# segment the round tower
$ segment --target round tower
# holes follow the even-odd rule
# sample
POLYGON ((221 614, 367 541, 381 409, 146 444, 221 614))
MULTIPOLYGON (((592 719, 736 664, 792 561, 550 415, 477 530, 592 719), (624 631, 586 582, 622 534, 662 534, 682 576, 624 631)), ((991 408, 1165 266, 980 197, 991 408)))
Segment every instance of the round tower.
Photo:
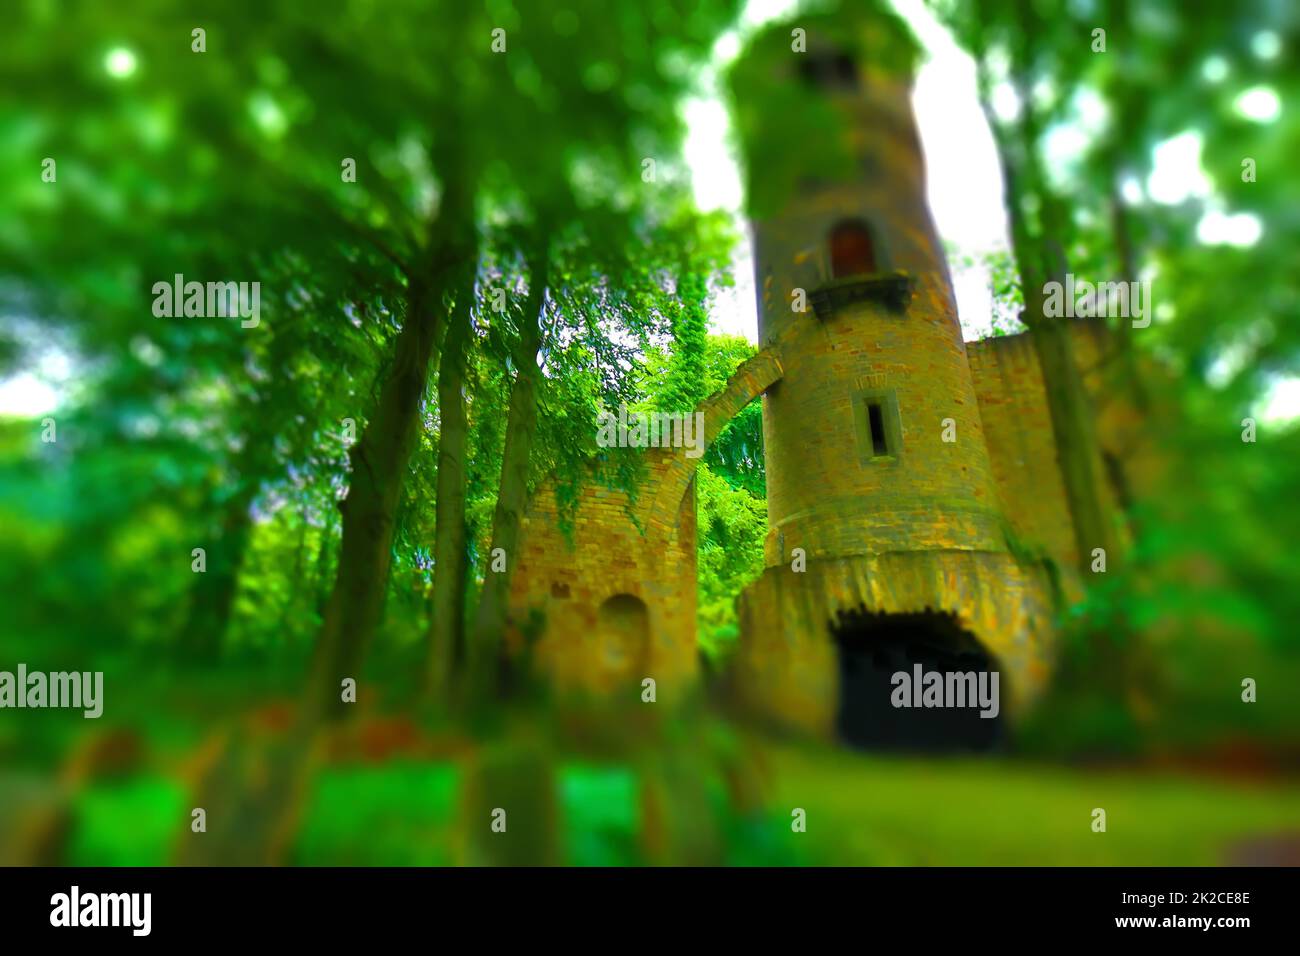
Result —
POLYGON ((760 33, 732 71, 733 108, 743 149, 759 299, 760 342, 778 354, 784 376, 765 392, 763 409, 769 525, 765 572, 742 594, 735 685, 740 701, 782 721, 866 744, 987 747, 996 736, 989 720, 966 708, 956 728, 943 723, 948 710, 900 710, 889 694, 894 675, 914 669, 998 674, 1007 711, 1018 710, 1043 684, 1052 594, 1040 566, 1021 566, 1010 550, 947 266, 926 201, 924 161, 909 98, 916 47, 904 25, 872 0, 858 0, 838 14, 799 18, 760 33))
POLYGON ((910 101, 910 45, 889 18, 862 18, 853 23, 838 22, 838 31, 792 28, 789 48, 756 49, 740 77, 767 90, 737 91, 753 206, 760 340, 779 347, 786 375, 765 397, 764 428, 770 530, 766 554, 768 566, 789 563, 796 547, 810 559, 933 549, 1004 550, 995 488, 945 258, 926 203, 924 164, 910 101), (753 103, 789 102, 789 109, 758 114, 744 108, 746 97, 753 103))

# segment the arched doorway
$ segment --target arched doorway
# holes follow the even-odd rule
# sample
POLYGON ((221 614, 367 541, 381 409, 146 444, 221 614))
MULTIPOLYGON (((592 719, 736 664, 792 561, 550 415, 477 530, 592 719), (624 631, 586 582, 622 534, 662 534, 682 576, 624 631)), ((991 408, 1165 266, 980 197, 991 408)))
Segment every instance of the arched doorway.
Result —
POLYGON ((647 607, 641 599, 631 594, 616 594, 607 599, 598 610, 598 657, 605 680, 612 686, 642 680, 648 667, 650 644, 650 627, 647 607))
POLYGON ((999 663, 960 623, 953 613, 930 611, 890 614, 858 610, 840 613, 830 627, 838 652, 840 696, 836 728, 844 742, 863 749, 923 752, 989 751, 1004 741, 1005 725, 1002 705, 1008 694, 999 663))

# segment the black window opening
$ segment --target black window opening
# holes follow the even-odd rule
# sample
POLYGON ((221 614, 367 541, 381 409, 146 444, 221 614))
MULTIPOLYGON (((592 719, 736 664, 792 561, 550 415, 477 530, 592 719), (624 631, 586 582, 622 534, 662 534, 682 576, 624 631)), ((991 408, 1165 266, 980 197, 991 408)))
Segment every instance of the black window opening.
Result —
POLYGON ((868 402, 869 428, 873 457, 889 456, 890 452, 886 436, 884 421, 884 409, 881 401, 868 402))
POLYGON ((831 230, 829 241, 832 279, 870 275, 879 271, 875 246, 870 230, 863 221, 855 219, 840 222, 831 230))
POLYGON ((864 464, 883 461, 887 462, 898 461, 901 453, 902 437, 896 392, 892 389, 879 389, 860 392, 853 396, 853 412, 860 457, 864 464))
POLYGON ((820 51, 805 53, 800 59, 799 72, 804 81, 819 88, 847 90, 856 89, 859 85, 859 77, 857 64, 851 55, 843 51, 820 51))

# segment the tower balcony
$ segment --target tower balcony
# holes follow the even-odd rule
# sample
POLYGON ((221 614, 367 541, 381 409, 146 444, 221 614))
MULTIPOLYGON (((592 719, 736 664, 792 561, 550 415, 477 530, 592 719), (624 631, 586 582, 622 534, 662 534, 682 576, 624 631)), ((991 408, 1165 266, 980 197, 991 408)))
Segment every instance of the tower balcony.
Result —
POLYGON ((891 272, 852 276, 831 280, 809 292, 809 300, 818 319, 826 321, 839 309, 857 302, 870 301, 879 303, 895 314, 902 314, 910 303, 915 287, 915 278, 905 271, 897 270, 891 272))

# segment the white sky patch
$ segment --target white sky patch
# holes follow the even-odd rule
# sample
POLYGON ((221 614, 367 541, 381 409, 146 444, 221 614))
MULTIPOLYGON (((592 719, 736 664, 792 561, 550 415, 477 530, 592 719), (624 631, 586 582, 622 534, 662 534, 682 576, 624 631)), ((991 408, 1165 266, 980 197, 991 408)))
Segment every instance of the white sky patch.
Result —
POLYGON ((1266 30, 1253 35, 1251 42, 1252 53, 1259 59, 1269 61, 1277 58, 1281 51, 1281 40, 1277 32, 1266 30))
POLYGON ((743 186, 737 162, 729 143, 731 128, 729 115, 721 96, 691 98, 684 106, 684 113, 689 132, 684 148, 685 161, 691 170, 693 191, 696 202, 705 210, 724 209, 738 213, 743 204, 743 186))
POLYGON ((1093 140, 1079 125, 1072 123, 1060 123, 1054 125, 1048 130, 1043 139, 1043 158, 1049 174, 1058 187, 1066 172, 1086 151, 1093 140))
POLYGON ((1110 120, 1110 108, 1094 89, 1081 87, 1071 96, 1068 116, 1065 121, 1053 124, 1047 131, 1043 143, 1043 152, 1049 176, 1059 188, 1067 189, 1067 174, 1084 156, 1093 143, 1104 135, 1110 120))
POLYGON ((60 345, 52 344, 34 320, 6 314, 3 319, 11 328, 20 351, 21 365, 14 373, 0 380, 0 417, 36 418, 54 411, 63 401, 76 376, 72 352, 60 345))
POLYGON ((978 97, 975 62, 961 49, 920 0, 898 0, 896 6, 927 50, 914 82, 913 103, 927 168, 927 197, 940 237, 970 254, 1009 249, 1008 230, 999 157, 978 97))
MULTIPOLYGON (((926 51, 914 82, 913 103, 927 169, 927 198, 940 238, 976 260, 968 267, 949 261, 963 337, 969 341, 987 335, 993 325, 993 301, 988 270, 977 257, 1010 249, 1000 159, 978 95, 976 64, 920 0, 895 0, 895 9, 909 24, 926 51)), ((1003 107, 1014 112, 1020 106, 1012 88, 1001 83, 1012 99, 1004 99, 1003 107)))
POLYGON ((1121 195, 1125 203, 1132 205, 1137 205, 1144 201, 1145 197, 1141 184, 1136 177, 1130 175, 1125 176, 1121 184, 1121 195))
POLYGON ((1234 108, 1241 116, 1258 123, 1272 123, 1281 113, 1281 102, 1279 96, 1270 86, 1255 86, 1242 92, 1234 102, 1234 108))
POLYGON ((1219 210, 1209 210, 1199 221, 1197 227, 1197 240, 1204 245, 1229 245, 1243 248, 1253 246, 1259 241, 1263 230, 1261 220, 1254 214, 1245 212, 1229 214, 1219 210))
POLYGON ((1206 381, 1217 390, 1225 387, 1250 366, 1261 347, 1268 343, 1274 334, 1272 326, 1266 322, 1257 320, 1240 329, 1233 339, 1218 349, 1216 356, 1206 371, 1206 381))
POLYGON ((1227 76, 1229 72, 1229 65, 1225 58, 1216 54, 1209 57, 1203 62, 1201 72, 1204 79, 1213 84, 1221 83, 1227 76))
POLYGON ((1202 136, 1198 131, 1186 131, 1160 143, 1153 149, 1153 168, 1147 183, 1147 193, 1152 200, 1161 204, 1176 205, 1194 197, 1199 198, 1209 194, 1210 183, 1201 165, 1202 136))
POLYGON ((993 85, 990 102, 990 106, 998 120, 1004 123, 1013 123, 1020 115, 1021 104, 1020 96, 1010 82, 1002 81, 993 85))
POLYGON ((55 388, 32 372, 23 372, 0 382, 0 416, 24 418, 34 418, 54 411, 58 404, 58 394, 55 388))
MULTIPOLYGON (((734 286, 718 293, 709 309, 713 332, 742 336, 753 342, 757 342, 757 317, 751 241, 747 223, 742 212, 744 192, 739 162, 732 145, 733 130, 722 87, 722 75, 743 47, 740 33, 730 30, 715 43, 712 62, 703 76, 701 93, 688 99, 683 106, 683 117, 688 129, 682 151, 690 174, 694 199, 702 210, 724 210, 730 214, 739 236, 731 262, 734 286)), ((742 18, 742 30, 750 11, 756 5, 752 2, 742 18)))
POLYGON ((740 18, 742 32, 747 33, 764 25, 774 20, 787 18, 796 12, 799 6, 799 0, 749 0, 740 18))
MULTIPOLYGON (((995 145, 978 100, 974 61, 961 49, 920 0, 896 0, 897 10, 909 23, 928 53, 915 78, 913 102, 927 165, 928 199, 940 237, 970 255, 1009 249, 1001 172, 995 145)), ((748 33, 773 19, 786 16, 798 6, 794 0, 750 0, 741 19, 741 29, 720 37, 700 95, 688 101, 683 109, 688 130, 685 151, 696 201, 705 209, 724 209, 732 213, 743 237, 734 260, 736 287, 717 296, 711 314, 714 331, 757 339, 757 316, 752 251, 748 227, 742 216, 743 182, 732 143, 732 130, 720 84, 720 75, 739 52, 748 33)), ((954 272, 954 284, 962 326, 968 340, 986 333, 992 324, 992 301, 986 268, 978 264, 954 272)))
POLYGON ((124 47, 117 47, 108 51, 104 60, 105 69, 110 76, 119 79, 124 79, 129 77, 135 72, 137 65, 136 57, 132 51, 124 47))
POLYGON ((1284 424, 1300 420, 1300 377, 1290 376, 1276 378, 1252 409, 1252 413, 1258 421, 1268 424, 1284 424))
POLYGON ((1239 346, 1230 346, 1220 351, 1206 369, 1205 377, 1207 382, 1215 389, 1222 389, 1228 385, 1244 366, 1247 360, 1247 350, 1239 346))

